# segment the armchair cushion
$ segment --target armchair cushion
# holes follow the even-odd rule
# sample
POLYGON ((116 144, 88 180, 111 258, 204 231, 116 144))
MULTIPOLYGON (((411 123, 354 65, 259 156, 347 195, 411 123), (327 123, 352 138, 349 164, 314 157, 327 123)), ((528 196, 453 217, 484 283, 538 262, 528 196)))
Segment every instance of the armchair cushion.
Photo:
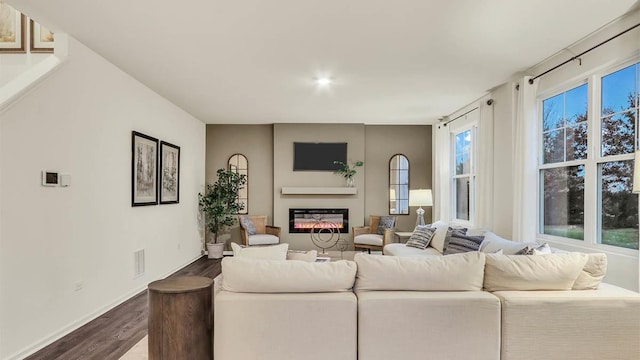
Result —
POLYGON ((257 231, 252 219, 250 217, 246 216, 239 216, 240 222, 241 227, 247 231, 248 235, 254 235, 258 232, 257 231))
POLYGON ((354 236, 354 244, 371 245, 378 246, 382 246, 383 244, 383 235, 373 234, 364 234, 360 235, 354 236))
POLYGON ((381 216, 380 215, 379 222, 377 229, 377 234, 380 235, 384 235, 386 229, 393 229, 395 225, 395 216, 381 216))
POLYGON ((249 235, 248 238, 248 244, 246 245, 268 245, 277 244, 279 243, 279 239, 277 236, 269 234, 256 234, 254 235, 249 235))

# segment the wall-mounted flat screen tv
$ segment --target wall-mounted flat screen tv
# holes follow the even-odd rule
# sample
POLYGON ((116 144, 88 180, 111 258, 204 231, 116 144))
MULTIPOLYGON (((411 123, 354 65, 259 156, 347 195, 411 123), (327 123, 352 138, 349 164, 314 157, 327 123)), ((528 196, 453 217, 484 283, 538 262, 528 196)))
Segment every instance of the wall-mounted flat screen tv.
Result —
POLYGON ((347 164, 347 143, 312 143, 294 142, 294 171, 334 171, 339 169, 340 165, 334 164, 334 161, 341 161, 347 164))

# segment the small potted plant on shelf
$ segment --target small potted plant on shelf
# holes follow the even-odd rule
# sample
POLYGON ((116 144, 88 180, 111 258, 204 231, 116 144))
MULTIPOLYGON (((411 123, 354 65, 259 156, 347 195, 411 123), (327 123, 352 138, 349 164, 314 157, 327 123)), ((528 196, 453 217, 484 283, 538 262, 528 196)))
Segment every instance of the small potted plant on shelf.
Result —
POLYGON ((215 183, 207 185, 204 194, 200 193, 198 195, 200 208, 203 212, 205 216, 205 223, 210 235, 209 241, 206 244, 209 258, 217 259, 222 257, 225 244, 217 242, 220 232, 235 224, 236 220, 235 214, 244 209, 244 204, 238 202, 238 191, 244 187, 246 183, 246 175, 237 173, 233 171, 224 169, 217 169, 217 179, 215 183))
POLYGON ((339 165, 343 167, 334 172, 343 176, 346 180, 347 187, 354 187, 354 181, 353 177, 357 174, 357 167, 362 167, 365 163, 362 161, 355 161, 351 166, 341 161, 334 161, 334 163, 339 165))

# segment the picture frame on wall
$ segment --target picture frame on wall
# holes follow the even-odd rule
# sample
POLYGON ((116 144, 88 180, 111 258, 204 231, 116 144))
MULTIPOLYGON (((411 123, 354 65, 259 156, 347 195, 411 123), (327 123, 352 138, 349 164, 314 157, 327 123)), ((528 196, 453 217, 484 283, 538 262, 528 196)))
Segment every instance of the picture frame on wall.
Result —
POLYGON ((26 53, 26 16, 4 2, 0 2, 0 53, 26 53))
POLYGON ((35 53, 54 53, 54 36, 53 32, 31 19, 30 22, 30 52, 35 53))
POLYGON ((152 137, 135 131, 132 131, 132 206, 137 206, 154 205, 158 204, 158 139, 152 137))
POLYGON ((161 141, 160 146, 160 204, 175 204, 179 203, 180 166, 180 147, 164 141, 161 141))

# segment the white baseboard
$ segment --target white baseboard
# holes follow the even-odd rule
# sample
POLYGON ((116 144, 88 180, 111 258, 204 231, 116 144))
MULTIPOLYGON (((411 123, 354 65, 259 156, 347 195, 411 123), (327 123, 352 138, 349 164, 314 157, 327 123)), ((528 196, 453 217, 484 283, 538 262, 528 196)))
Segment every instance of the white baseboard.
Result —
MULTIPOLYGON (((146 290, 148 285, 144 285, 137 288, 120 297, 108 304, 88 314, 60 329, 26 347, 18 352, 13 354, 3 360, 18 360, 23 359, 31 355, 76 330, 130 299, 142 292, 146 290)), ((165 278, 202 257, 199 255, 175 268, 165 273, 165 275, 158 278, 159 279, 165 278)))

